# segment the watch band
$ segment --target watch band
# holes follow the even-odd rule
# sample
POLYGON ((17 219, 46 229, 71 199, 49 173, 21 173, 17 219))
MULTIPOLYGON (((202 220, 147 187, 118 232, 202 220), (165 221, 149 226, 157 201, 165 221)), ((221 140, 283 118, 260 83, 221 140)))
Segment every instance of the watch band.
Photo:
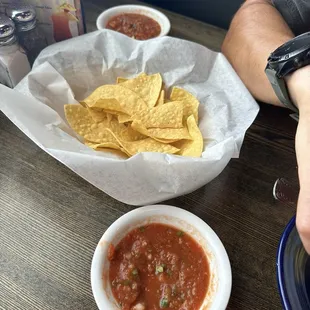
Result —
POLYGON ((265 70, 267 76, 272 86, 274 91, 281 102, 288 108, 295 112, 298 112, 298 108, 291 102, 287 88, 284 78, 278 78, 277 75, 276 71, 268 67, 265 70))
POLYGON ((292 113, 294 114, 290 114, 290 117, 296 121, 299 122, 299 114, 297 113, 292 113))

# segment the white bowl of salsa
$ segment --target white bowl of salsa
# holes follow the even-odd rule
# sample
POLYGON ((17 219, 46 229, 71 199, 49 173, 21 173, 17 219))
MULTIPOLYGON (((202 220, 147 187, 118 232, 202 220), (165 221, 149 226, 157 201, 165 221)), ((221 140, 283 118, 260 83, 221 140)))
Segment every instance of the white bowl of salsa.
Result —
POLYGON ((229 301, 232 283, 231 266, 225 249, 219 238, 207 224, 195 215, 182 209, 165 205, 155 205, 136 209, 124 215, 114 222, 105 232, 98 244, 93 257, 91 269, 91 284, 95 300, 100 310, 114 309, 133 310, 164 309, 173 310, 225 310, 229 301))
POLYGON ((110 29, 124 34, 138 40, 145 40, 157 37, 165 36, 169 33, 171 26, 169 19, 164 14, 157 10, 146 6, 136 5, 122 5, 113 7, 101 13, 97 19, 96 25, 98 29, 110 29))

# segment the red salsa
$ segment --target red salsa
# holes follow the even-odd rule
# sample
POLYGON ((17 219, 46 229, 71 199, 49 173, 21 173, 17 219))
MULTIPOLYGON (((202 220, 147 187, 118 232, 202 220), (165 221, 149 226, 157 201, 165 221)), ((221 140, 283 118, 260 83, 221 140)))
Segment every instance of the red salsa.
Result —
POLYGON ((138 14, 129 13, 125 13, 111 18, 108 22, 106 26, 107 29, 111 29, 117 31, 135 39, 140 40, 145 40, 159 36, 161 32, 161 28, 157 21, 151 18, 144 15, 138 14))
POLYGON ((116 247, 111 246, 109 250, 109 257, 110 263, 109 278, 113 294, 119 304, 121 309, 126 310, 158 310, 162 309, 175 310, 199 310, 206 295, 209 283, 210 274, 208 260, 201 246, 191 237, 185 233, 170 226, 154 223, 139 228, 132 231, 124 237, 116 247))

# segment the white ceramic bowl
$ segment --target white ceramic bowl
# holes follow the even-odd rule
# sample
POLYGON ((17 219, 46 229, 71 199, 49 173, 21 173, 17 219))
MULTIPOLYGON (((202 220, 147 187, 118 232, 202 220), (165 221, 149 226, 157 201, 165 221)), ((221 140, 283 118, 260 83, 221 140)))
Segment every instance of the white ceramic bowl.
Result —
POLYGON ((98 29, 105 29, 106 25, 111 18, 115 16, 119 15, 123 13, 132 13, 141 14, 149 17, 153 19, 158 22, 161 28, 161 33, 158 37, 165 36, 169 33, 171 26, 169 19, 165 15, 159 11, 155 9, 144 6, 136 5, 123 5, 119 6, 115 6, 101 13, 97 19, 96 24, 98 29))
POLYGON ((91 282, 93 294, 98 307, 101 310, 119 309, 112 293, 109 281, 109 262, 107 258, 108 250, 110 244, 117 245, 123 237, 134 228, 151 223, 159 223, 171 225, 191 235, 203 248, 208 258, 211 274, 209 288, 203 304, 200 309, 203 310, 225 310, 228 303, 231 291, 232 279, 230 263, 224 247, 220 240, 211 228, 201 219, 189 212, 179 208, 165 205, 154 205, 136 209, 124 215, 114 222, 105 232, 98 244, 93 257, 91 269, 91 282))

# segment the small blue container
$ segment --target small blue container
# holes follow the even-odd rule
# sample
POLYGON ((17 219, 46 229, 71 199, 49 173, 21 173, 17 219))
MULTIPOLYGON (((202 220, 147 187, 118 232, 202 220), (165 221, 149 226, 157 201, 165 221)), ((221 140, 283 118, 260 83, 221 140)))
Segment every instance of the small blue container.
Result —
POLYGON ((278 249, 277 258, 277 277, 279 290, 284 310, 310 310, 310 258, 304 249, 296 228, 295 221, 295 217, 293 217, 286 227, 281 237, 278 249))

